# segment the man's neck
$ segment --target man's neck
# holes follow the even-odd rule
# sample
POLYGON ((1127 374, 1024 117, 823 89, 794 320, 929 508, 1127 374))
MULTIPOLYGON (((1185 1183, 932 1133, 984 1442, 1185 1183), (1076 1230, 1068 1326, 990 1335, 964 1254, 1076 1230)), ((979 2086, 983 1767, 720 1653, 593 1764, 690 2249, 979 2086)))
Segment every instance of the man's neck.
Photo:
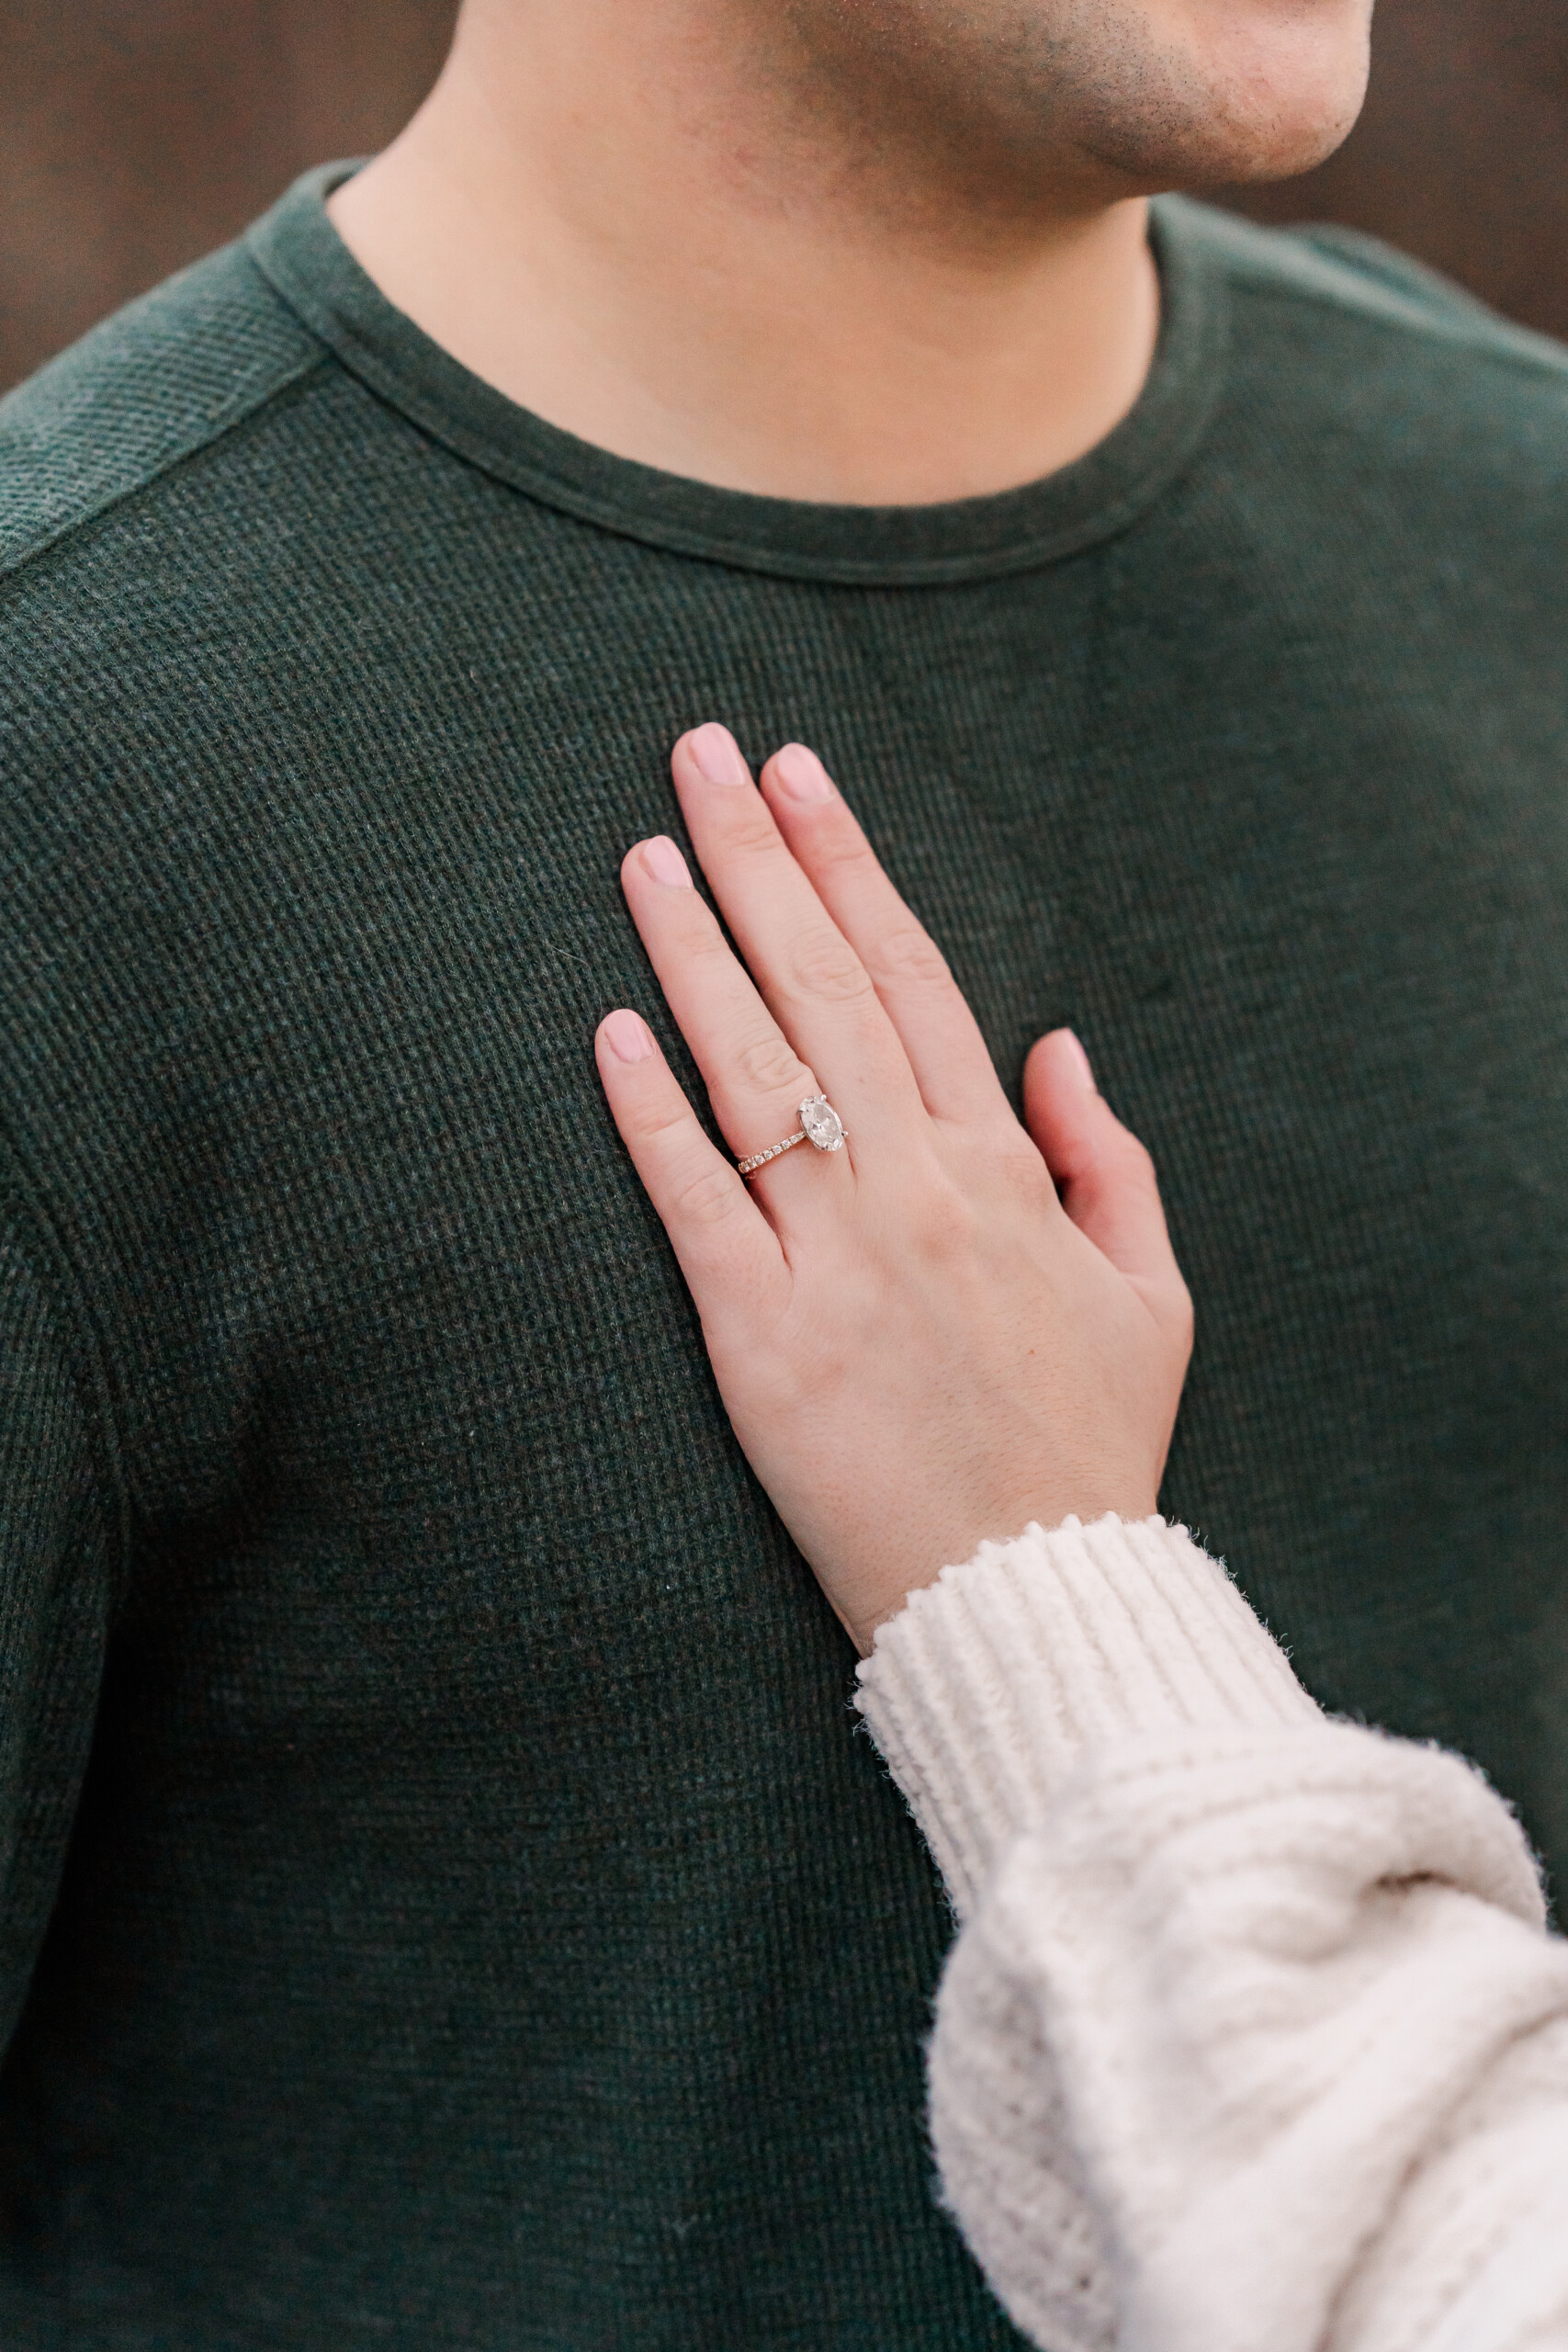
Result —
POLYGON ((563 9, 469 0, 446 73, 402 137, 331 199, 336 228, 384 294, 469 369, 534 413, 614 453, 719 486, 788 498, 853 503, 915 503, 990 493, 1039 478, 1083 456, 1127 414, 1145 380, 1157 331, 1158 294, 1142 198, 1077 178, 1050 188, 966 183, 960 157, 897 153, 897 134, 819 98, 797 57, 758 54, 733 29, 748 15, 716 0, 645 0, 636 11, 592 0, 563 9))

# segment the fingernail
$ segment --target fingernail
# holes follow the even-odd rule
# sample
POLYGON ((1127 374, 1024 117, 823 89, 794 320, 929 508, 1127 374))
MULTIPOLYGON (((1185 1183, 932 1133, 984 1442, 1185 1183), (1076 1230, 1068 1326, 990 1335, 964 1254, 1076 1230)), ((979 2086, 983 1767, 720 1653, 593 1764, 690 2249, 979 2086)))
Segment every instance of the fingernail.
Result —
POLYGON ((1070 1058, 1087 1091, 1094 1093, 1098 1091, 1090 1061, 1086 1050, 1075 1033, 1066 1028, 1062 1033, 1067 1044, 1070 1058))
POLYGON ((689 747, 695 764, 706 780, 718 785, 742 785, 750 782, 750 773, 734 738, 727 728, 715 721, 699 726, 688 738, 689 747))
POLYGON ((652 1038, 645 1023, 636 1013, 628 1010, 616 1010, 608 1016, 604 1024, 604 1034, 615 1056, 625 1063, 634 1063, 652 1057, 654 1050, 652 1038))
POLYGON ((651 877, 662 885, 675 887, 691 887, 691 876, 684 858, 674 842, 667 837, 660 836, 648 840, 641 845, 640 855, 642 864, 651 877))
POLYGON ((790 743, 782 748, 773 758, 773 772, 788 796, 799 804, 819 803, 830 798, 833 788, 821 761, 814 752, 798 743, 790 743))

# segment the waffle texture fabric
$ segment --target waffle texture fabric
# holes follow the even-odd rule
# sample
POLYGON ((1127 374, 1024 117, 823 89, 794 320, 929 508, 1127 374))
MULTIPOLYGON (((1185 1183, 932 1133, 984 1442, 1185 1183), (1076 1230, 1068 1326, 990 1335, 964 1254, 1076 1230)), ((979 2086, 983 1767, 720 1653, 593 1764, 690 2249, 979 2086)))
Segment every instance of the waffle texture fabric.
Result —
POLYGON ((1154 1147, 1203 1329, 1165 1502, 1227 1550, 1325 1702, 1476 1755, 1547 1848, 1568 1856, 1568 360, 1380 249, 1267 234, 1177 200, 1156 209, 1164 330, 1142 401, 1081 465, 1002 497, 919 510, 817 508, 725 492, 618 461, 522 413, 434 347, 355 268, 324 215, 319 174, 250 234, 102 328, 0 407, 0 1112, 6 1141, 0 1614, 0 2338, 8 2352, 982 2352, 1017 2338, 931 2193, 921 2047, 952 1921, 930 1856, 852 1710, 856 1659, 733 1442, 677 1269, 604 1112, 590 1046, 604 1010, 638 1005, 690 1079, 616 885, 626 843, 678 823, 667 758, 682 729, 722 717, 754 758, 792 736, 818 745, 968 993, 1009 1085, 1039 1031, 1071 1019, 1118 1108, 1154 1147))
POLYGON ((1548 1934, 1536 1865, 1513 1814, 1459 1757, 1327 1719, 1219 1566, 1178 1527, 1111 1519, 992 1544, 909 1598, 861 1669, 860 1707, 942 1866, 964 1927, 943 1974, 930 2055, 931 2132, 948 2202, 1003 2302, 1043 2352, 1553 2352, 1568 2344, 1568 1944, 1548 1934))

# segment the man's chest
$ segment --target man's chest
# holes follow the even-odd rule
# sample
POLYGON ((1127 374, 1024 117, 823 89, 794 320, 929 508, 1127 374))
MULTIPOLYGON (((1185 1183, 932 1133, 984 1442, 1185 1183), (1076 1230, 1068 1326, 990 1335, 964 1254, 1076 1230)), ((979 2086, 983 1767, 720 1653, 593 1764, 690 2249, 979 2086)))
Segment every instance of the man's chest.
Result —
POLYGON ((783 1617, 802 1604, 773 1522, 725 1427, 681 1280, 601 1103, 590 1041, 611 1004, 638 1005, 694 1084, 618 897, 618 858, 633 838, 679 825, 664 763, 682 726, 722 715, 755 758, 792 736, 818 745, 970 996, 1010 1086, 1041 1028, 1075 1022, 1116 1105, 1154 1148, 1200 1314, 1199 1351, 1169 1492, 1235 1563, 1330 1698, 1490 1750, 1518 1784, 1544 1782, 1557 1689, 1543 1643, 1562 1588, 1564 1353, 1568 834, 1538 712, 1497 718, 1421 659, 1356 664, 1354 615, 1209 628, 1153 616, 1101 571, 981 599, 833 598, 750 582, 701 615, 652 605, 636 663, 589 635, 575 651, 491 625, 469 684, 314 733, 250 927, 189 1056, 162 1069, 165 1190, 190 1227, 160 1350, 169 1394, 194 1400, 179 1450, 149 1430, 173 1524, 220 1508, 266 1458, 262 1552, 211 1554, 214 1601, 286 1648, 301 1589, 338 1628, 336 1704, 464 1704, 482 1630, 493 1693, 573 1653, 563 1628, 592 1622, 602 1678, 662 1668, 695 1693, 739 1603, 783 1617), (773 1558, 749 1587, 748 1549, 773 1558))

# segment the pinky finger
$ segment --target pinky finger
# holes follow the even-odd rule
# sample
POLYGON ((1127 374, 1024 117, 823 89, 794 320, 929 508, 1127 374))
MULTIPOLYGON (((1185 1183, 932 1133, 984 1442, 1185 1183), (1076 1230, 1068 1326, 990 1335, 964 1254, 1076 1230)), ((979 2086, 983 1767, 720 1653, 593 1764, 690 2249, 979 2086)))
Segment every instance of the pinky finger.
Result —
POLYGON ((632 1011, 613 1011, 601 1023, 595 1039, 596 1059, 613 1117, 671 1241, 704 1322, 747 1303, 787 1275, 778 1238, 733 1165, 709 1142, 646 1023, 632 1011))

